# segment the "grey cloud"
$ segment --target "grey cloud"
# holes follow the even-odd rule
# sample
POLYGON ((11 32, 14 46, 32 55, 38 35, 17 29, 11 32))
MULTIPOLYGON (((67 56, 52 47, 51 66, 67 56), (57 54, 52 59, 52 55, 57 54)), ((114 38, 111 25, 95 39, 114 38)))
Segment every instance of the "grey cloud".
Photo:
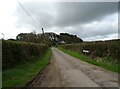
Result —
POLYGON ((52 2, 51 4, 41 3, 34 2, 26 3, 22 2, 24 3, 21 3, 28 13, 29 13, 31 17, 30 18, 20 6, 19 4, 16 10, 17 14, 16 14, 18 17, 18 22, 17 23, 21 26, 25 26, 29 24, 34 24, 32 23, 36 24, 39 24, 39 27, 43 27, 41 26, 48 28, 46 27, 51 27, 52 26, 52 22, 54 17, 51 13, 54 8, 52 6, 52 2), (35 22, 32 21, 31 16, 35 21, 35 22))
POLYGON ((97 29, 91 28, 87 29, 89 28, 82 28, 82 26, 79 30, 77 29, 78 30, 73 30, 71 33, 77 34, 79 37, 86 38, 97 36, 107 35, 116 33, 117 34, 118 33, 117 29, 113 28, 110 27, 112 26, 108 27, 105 29, 103 28, 105 27, 97 29))
POLYGON ((69 2, 71 3, 58 3, 57 6, 58 16, 56 17, 58 17, 56 21, 55 19, 55 24, 59 26, 64 26, 75 25, 81 23, 81 24, 90 22, 96 20, 100 20, 105 16, 109 14, 111 14, 117 12, 118 9, 117 4, 116 2, 112 3, 113 2, 78 2, 80 3, 76 2, 71 2, 73 3, 69 2))
POLYGON ((109 34, 105 35, 100 35, 102 36, 98 35, 100 36, 96 36, 85 38, 84 37, 84 41, 90 41, 103 40, 116 39, 118 38, 118 34, 109 34))
MULTIPOLYGON (((101 22, 103 20, 108 16, 113 14, 116 13, 117 13, 118 7, 118 3, 116 2, 63 2, 45 3, 33 2, 35 1, 31 2, 21 2, 24 7, 30 14, 32 18, 36 20, 39 25, 36 30, 37 31, 41 30, 40 29, 39 27, 41 27, 45 28, 47 32, 49 31, 53 31, 58 33, 63 32, 67 32, 69 33, 78 35, 80 37, 85 38, 95 36, 107 35, 108 34, 116 33, 116 28, 115 28, 109 24, 105 23, 107 24, 101 28, 101 26, 99 29, 94 27, 88 28, 83 26, 86 24, 91 23, 95 21, 101 22)), ((18 18, 17 26, 23 26, 31 28, 32 25, 30 24, 33 24, 32 20, 27 15, 21 8, 19 5, 16 10, 18 18), (31 25, 28 25, 29 24, 31 25)))
MULTIPOLYGON (((79 24, 81 23, 82 24, 90 22, 96 20, 100 20, 105 16, 109 14, 111 14, 117 12, 117 2, 65 2, 49 3, 41 3, 35 2, 32 2, 28 3, 23 3, 23 5, 26 9, 37 22, 42 26, 46 27, 57 26, 64 26, 62 27, 69 26, 79 24), (57 14, 54 14, 55 13, 57 14)), ((22 14, 20 14, 20 16, 19 20, 20 20, 24 21, 22 14)), ((23 14, 25 14, 24 11, 23 14)), ((18 9, 17 11, 19 11, 18 9)), ((20 10, 20 7, 19 8, 20 10)))
MULTIPOLYGON (((66 27, 61 28, 64 29, 64 32, 69 32, 69 33, 78 35, 79 37, 86 38, 90 37, 99 36, 113 34, 118 33, 118 30, 117 17, 116 20, 112 21, 114 20, 109 21, 111 20, 106 20, 108 21, 105 20, 97 22, 95 22, 88 24, 82 24, 70 27, 68 27, 70 26, 66 27)), ((111 18, 111 17, 112 16, 108 17, 111 18)))

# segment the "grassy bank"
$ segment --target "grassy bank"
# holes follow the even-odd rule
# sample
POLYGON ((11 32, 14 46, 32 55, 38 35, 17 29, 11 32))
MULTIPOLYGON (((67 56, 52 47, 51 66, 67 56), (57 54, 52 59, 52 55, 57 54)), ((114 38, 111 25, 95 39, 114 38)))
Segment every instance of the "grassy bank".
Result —
MULTIPOLYGON (((109 63, 105 61, 103 62, 99 62, 95 60, 94 60, 87 56, 79 53, 67 50, 64 49, 59 47, 60 50, 70 55, 79 59, 83 61, 86 61, 87 62, 101 67, 114 72, 118 72, 118 65, 116 64, 117 65, 109 63)), ((120 74, 120 71, 119 72, 120 74)))
POLYGON ((46 66, 47 66, 50 60, 51 56, 52 52, 51 54, 51 49, 49 49, 42 58, 38 58, 37 60, 33 61, 29 61, 24 64, 16 66, 15 68, 10 69, 3 71, 3 76, 2 74, 3 79, 2 83, 3 85, 1 86, 6 87, 13 87, 17 86, 21 87, 23 86, 34 77, 40 72, 38 71, 42 71, 45 67, 46 66))

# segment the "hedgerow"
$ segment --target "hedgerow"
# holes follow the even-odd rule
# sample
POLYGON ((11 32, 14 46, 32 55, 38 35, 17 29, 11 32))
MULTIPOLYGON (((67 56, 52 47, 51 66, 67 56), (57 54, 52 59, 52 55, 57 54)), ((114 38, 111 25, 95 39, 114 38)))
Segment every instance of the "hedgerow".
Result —
POLYGON ((59 47, 61 47, 67 50, 73 51, 76 52, 84 54, 83 53, 83 49, 88 50, 89 50, 89 52, 88 56, 92 57, 93 58, 99 57, 99 58, 103 57, 101 58, 106 58, 107 60, 112 59, 112 60, 114 63, 118 63, 118 61, 120 58, 120 56, 118 54, 120 51, 120 47, 119 46, 120 40, 113 40, 111 41, 106 41, 92 42, 85 42, 78 44, 73 44, 59 45, 59 47))
POLYGON ((33 43, 23 42, 11 41, 7 41, 3 40, 2 43, 2 66, 3 70, 6 69, 14 67, 19 64, 24 63, 28 61, 33 61, 39 57, 42 57, 45 53, 49 47, 46 45, 33 43))

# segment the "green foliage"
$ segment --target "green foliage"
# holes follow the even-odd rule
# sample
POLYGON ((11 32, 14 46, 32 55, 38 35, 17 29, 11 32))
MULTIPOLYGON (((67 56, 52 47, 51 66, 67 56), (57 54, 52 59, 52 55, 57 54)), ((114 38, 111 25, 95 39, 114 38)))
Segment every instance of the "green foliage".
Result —
POLYGON ((2 43, 2 66, 3 70, 6 69, 14 67, 19 64, 25 63, 25 62, 29 61, 33 61, 39 56, 40 57, 42 57, 45 53, 48 48, 48 46, 44 45, 42 45, 34 43, 19 42, 13 41, 5 41, 5 39, 2 43), (34 60, 33 59, 34 57, 34 60))
POLYGON ((30 62, 32 61, 29 61, 23 64, 19 65, 18 65, 14 68, 6 70, 4 70, 2 74, 4 75, 2 75, 3 79, 2 84, 3 84, 3 88, 6 87, 21 87, 25 86, 25 84, 31 80, 41 71, 46 67, 44 66, 47 66, 50 60, 52 52, 51 53, 51 49, 50 49, 44 53, 46 54, 41 58, 41 56, 36 59, 32 59, 35 61, 30 62))
POLYGON ((120 47, 119 46, 120 40, 113 40, 111 41, 105 41, 101 42, 103 41, 97 42, 84 42, 79 44, 75 44, 63 45, 58 46, 61 47, 67 50, 73 51, 76 52, 83 54, 83 49, 89 50, 91 52, 88 54, 91 58, 95 58, 94 59, 98 57, 103 58, 107 57, 105 58, 111 58, 112 60, 107 59, 110 61, 112 61, 112 63, 117 64, 118 64, 118 59, 119 61, 120 57, 118 54, 120 51, 120 47))
POLYGON ((70 34, 66 33, 60 33, 60 35, 58 35, 58 40, 61 41, 65 41, 66 44, 76 43, 80 43, 84 41, 83 40, 75 35, 70 34))
MULTIPOLYGON (((70 34, 66 33, 60 33, 60 35, 58 35, 52 32, 44 33, 43 31, 43 34, 37 34, 34 32, 30 32, 32 33, 21 33, 16 36, 16 41, 29 42, 37 43, 44 44, 51 46, 55 46, 59 44, 64 44, 62 43, 63 41, 67 44, 75 43, 79 43, 83 42, 83 40, 75 35, 70 34)), ((14 39, 9 39, 12 40, 14 39)))

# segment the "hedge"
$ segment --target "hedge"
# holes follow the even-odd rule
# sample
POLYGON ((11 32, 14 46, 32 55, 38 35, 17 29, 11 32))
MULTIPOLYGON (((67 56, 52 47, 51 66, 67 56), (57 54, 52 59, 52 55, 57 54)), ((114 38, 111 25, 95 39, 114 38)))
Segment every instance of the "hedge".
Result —
POLYGON ((32 43, 24 42, 11 41, 7 41, 3 40, 2 43, 2 68, 3 70, 6 69, 14 67, 19 64, 24 63, 28 61, 33 61, 37 59, 38 57, 42 57, 45 53, 45 52, 49 47, 45 45, 41 44, 32 43))
POLYGON ((118 63, 119 58, 120 60, 120 55, 118 55, 120 51, 120 45, 119 47, 120 40, 113 40, 111 41, 107 41, 93 42, 85 42, 78 44, 70 44, 62 45, 58 46, 68 50, 80 53, 84 54, 82 53, 83 49, 90 50, 88 51, 91 53, 87 54, 93 58, 100 57, 104 57, 110 59, 111 57, 112 61, 115 61, 113 62, 118 63))

